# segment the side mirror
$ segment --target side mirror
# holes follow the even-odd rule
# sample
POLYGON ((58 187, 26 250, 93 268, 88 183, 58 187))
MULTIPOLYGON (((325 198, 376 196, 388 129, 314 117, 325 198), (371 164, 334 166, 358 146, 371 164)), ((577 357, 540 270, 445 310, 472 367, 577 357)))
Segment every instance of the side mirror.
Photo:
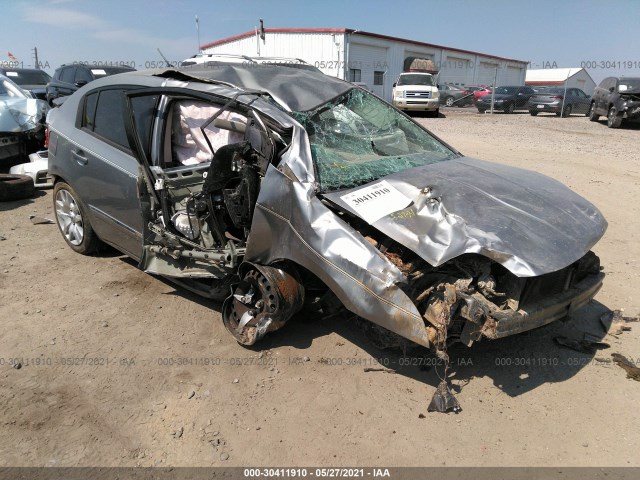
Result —
POLYGON ((81 80, 79 81, 74 83, 75 86, 79 88, 87 84, 88 82, 85 80, 81 80))
POLYGON ((392 85, 392 87, 396 87, 397 83, 395 81, 392 85))

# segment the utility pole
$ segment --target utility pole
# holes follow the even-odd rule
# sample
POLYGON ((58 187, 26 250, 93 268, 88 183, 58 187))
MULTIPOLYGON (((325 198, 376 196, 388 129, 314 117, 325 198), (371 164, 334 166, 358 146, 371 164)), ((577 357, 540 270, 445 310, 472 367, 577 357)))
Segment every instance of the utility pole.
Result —
POLYGON ((201 49, 200 37, 199 20, 197 15, 196 14, 195 19, 197 31, 197 36, 198 44, 197 53, 200 53, 201 49))
POLYGON ((35 68, 40 68, 40 66, 38 58, 38 54, 37 47, 34 47, 33 50, 33 52, 35 60, 35 68))

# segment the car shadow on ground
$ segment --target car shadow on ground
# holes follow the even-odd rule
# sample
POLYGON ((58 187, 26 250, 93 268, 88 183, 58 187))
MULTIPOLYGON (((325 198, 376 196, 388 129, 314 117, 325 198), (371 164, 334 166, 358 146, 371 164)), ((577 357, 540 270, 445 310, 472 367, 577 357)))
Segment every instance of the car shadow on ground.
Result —
POLYGON ((19 200, 8 201, 0 202, 0 211, 7 211, 16 209, 20 207, 26 206, 35 202, 35 200, 48 194, 45 190, 36 190, 33 197, 19 200))
MULTIPOLYGON (((633 121, 623 120, 621 126, 614 130, 627 130, 636 131, 640 130, 640 121, 633 121)), ((606 117, 602 117, 595 122, 607 128, 607 122, 606 117)))
MULTIPOLYGON (((546 383, 562 382, 576 375, 582 368, 608 364, 613 349, 598 350, 590 354, 578 352, 555 344, 554 338, 559 337, 596 342, 605 342, 610 323, 601 321, 602 314, 611 311, 608 307, 595 300, 565 318, 546 326, 517 335, 495 340, 484 339, 468 347, 457 343, 448 348, 450 360, 447 377, 454 392, 459 393, 475 378, 489 377, 494 385, 512 398, 526 393, 546 383)), ((338 314, 325 316, 306 306, 276 332, 269 333, 255 345, 239 347, 254 352, 289 347, 300 350, 300 356, 318 339, 334 333, 365 351, 369 357, 362 357, 356 368, 374 367, 382 370, 372 370, 371 374, 393 373, 407 377, 435 388, 444 376, 444 362, 427 349, 408 342, 403 347, 383 348, 378 335, 371 335, 369 323, 343 310, 338 314)), ((173 289, 166 295, 175 295, 221 313, 223 303, 204 298, 160 276, 153 276, 173 289)), ((332 366, 346 365, 350 359, 342 357, 344 351, 339 348, 345 343, 339 340, 334 351, 325 358, 310 358, 315 362, 332 366)), ((138 262, 122 255, 121 260, 135 268, 138 262)))

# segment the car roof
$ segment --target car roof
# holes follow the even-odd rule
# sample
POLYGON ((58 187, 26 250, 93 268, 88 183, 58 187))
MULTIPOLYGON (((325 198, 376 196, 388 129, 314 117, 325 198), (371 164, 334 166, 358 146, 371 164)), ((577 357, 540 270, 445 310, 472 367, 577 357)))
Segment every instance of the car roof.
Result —
POLYGON ((0 72, 42 72, 47 73, 43 71, 45 70, 33 68, 14 68, 0 67, 0 72))
POLYGON ((220 84, 244 90, 255 90, 267 92, 274 99, 286 108, 292 111, 307 111, 327 102, 355 87, 350 83, 315 71, 305 70, 270 64, 261 65, 257 64, 231 64, 217 63, 213 65, 196 65, 178 68, 135 71, 109 77, 102 79, 100 85, 125 84, 134 77, 146 77, 171 78, 176 80, 220 84))

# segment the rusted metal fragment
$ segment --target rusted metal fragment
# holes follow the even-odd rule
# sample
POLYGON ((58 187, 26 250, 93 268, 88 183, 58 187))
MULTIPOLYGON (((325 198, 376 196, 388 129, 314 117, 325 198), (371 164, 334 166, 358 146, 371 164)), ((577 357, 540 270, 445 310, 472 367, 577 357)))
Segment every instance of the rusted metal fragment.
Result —
POLYGON ((428 407, 428 412, 436 412, 445 413, 452 410, 454 413, 458 413, 462 410, 458 401, 451 392, 446 381, 442 380, 439 384, 428 407))
POLYGON ((613 362, 622 368, 627 372, 627 378, 635 380, 640 382, 640 368, 636 367, 632 362, 622 355, 618 353, 614 353, 610 356, 612 356, 613 362))

